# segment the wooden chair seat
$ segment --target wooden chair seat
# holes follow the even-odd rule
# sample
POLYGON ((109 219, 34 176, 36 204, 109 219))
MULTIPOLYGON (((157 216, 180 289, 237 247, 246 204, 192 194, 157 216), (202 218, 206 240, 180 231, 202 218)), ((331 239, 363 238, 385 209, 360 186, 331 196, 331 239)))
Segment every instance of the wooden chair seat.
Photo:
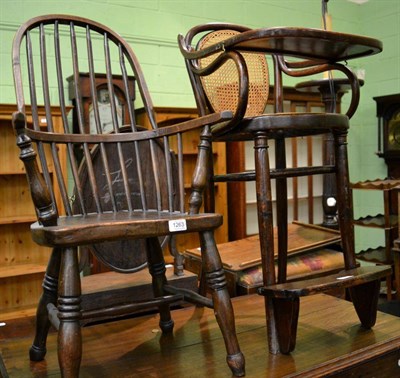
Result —
POLYGON ((317 135, 334 130, 340 131, 341 130, 346 131, 349 127, 349 121, 347 116, 342 114, 324 113, 273 113, 251 117, 244 117, 234 132, 219 132, 218 128, 214 129, 216 133, 214 137, 215 141, 235 141, 254 140, 255 133, 268 131, 268 137, 275 140, 278 136, 286 138, 317 135))

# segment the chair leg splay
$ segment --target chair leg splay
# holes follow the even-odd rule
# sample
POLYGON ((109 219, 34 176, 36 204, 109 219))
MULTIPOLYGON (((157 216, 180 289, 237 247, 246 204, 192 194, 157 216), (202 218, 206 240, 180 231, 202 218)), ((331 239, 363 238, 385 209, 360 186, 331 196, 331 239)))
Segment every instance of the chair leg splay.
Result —
POLYGON ((203 272, 205 273, 207 285, 211 291, 215 316, 223 336, 227 353, 227 362, 229 367, 234 375, 239 377, 245 375, 245 361, 244 356, 240 350, 239 344, 237 339, 234 320, 234 314, 226 283, 225 274, 223 270, 221 261, 214 239, 212 232, 206 232, 200 235, 203 263, 203 272), (208 253, 203 253, 206 249, 208 253))

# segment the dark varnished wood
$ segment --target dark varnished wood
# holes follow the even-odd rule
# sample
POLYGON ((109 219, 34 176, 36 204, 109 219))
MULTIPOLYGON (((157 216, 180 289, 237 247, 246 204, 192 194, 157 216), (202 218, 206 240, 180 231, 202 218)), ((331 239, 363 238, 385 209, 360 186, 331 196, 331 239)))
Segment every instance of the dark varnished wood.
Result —
MULTIPOLYGON (((214 239, 214 230, 222 224, 221 214, 200 212, 204 188, 207 184, 210 143, 210 126, 228 121, 233 117, 229 111, 188 120, 179 120, 162 128, 157 124, 153 105, 141 68, 131 47, 114 31, 91 20, 67 15, 47 15, 30 19, 18 29, 13 42, 13 69, 17 101, 13 122, 21 159, 24 164, 38 220, 31 228, 34 242, 53 248, 44 280, 42 297, 38 306, 35 338, 30 350, 30 359, 40 365, 45 357, 47 337, 51 324, 58 330, 58 359, 61 376, 74 378, 81 375, 82 341, 81 322, 118 318, 140 310, 158 308, 159 326, 165 335, 172 333, 174 324, 169 306, 185 299, 214 308, 226 346, 227 363, 235 377, 244 375, 244 357, 240 350, 235 331, 234 317, 219 254, 214 239), (87 302, 83 301, 79 256, 88 247, 99 260, 110 268, 127 273, 147 267, 151 277, 152 295, 144 299, 141 294, 112 303, 99 293, 97 306, 85 313, 87 302), (162 243, 167 239, 172 249, 176 233, 197 233, 201 241, 203 267, 212 299, 202 297, 194 290, 173 285, 167 281, 162 243), (184 170, 182 133, 196 129, 202 131, 194 171, 184 170), (136 124, 132 88, 132 77, 135 82, 149 122, 148 130, 136 124), (63 92, 67 79, 72 83, 70 97, 74 99, 73 125, 68 115, 69 101, 63 92), (119 81, 118 94, 126 99, 124 116, 119 119, 117 89, 113 84, 116 77, 119 81), (54 128, 52 110, 59 105, 62 120, 61 127, 54 128), (42 101, 46 110, 46 125, 42 128, 37 109, 42 101), (97 88, 99 76, 109 94, 100 100, 97 88), (27 124, 25 102, 31 102, 32 124, 27 124), (91 104, 90 126, 83 101, 91 104), (88 68, 85 83, 80 81, 82 67, 88 68), (190 198, 185 198, 185 186, 191 187, 190 198), (25 97, 25 87, 29 87, 29 99, 25 97)), ((107 274, 97 277, 107 285, 107 274)), ((114 291, 109 287, 108 296, 114 291)))
POLYGON ((262 51, 268 53, 281 54, 325 61, 341 61, 379 53, 383 50, 382 42, 376 39, 358 35, 341 33, 319 29, 288 27, 273 27, 269 28, 252 29, 245 31, 228 39, 222 43, 212 46, 197 54, 196 58, 214 53, 219 50, 226 49, 237 49, 247 51, 262 51))
POLYGON ((213 141, 232 142, 254 140, 255 172, 231 172, 226 176, 218 176, 217 181, 246 181, 255 180, 256 186, 258 224, 264 287, 259 292, 265 296, 265 304, 269 349, 270 353, 289 353, 295 348, 300 296, 309 295, 330 289, 363 284, 361 289, 351 289, 354 305, 359 314, 361 323, 369 327, 374 323, 377 303, 377 289, 380 279, 390 274, 390 268, 373 267, 367 272, 355 269, 357 265, 354 247, 353 207, 349 176, 347 149, 347 136, 350 118, 355 114, 359 100, 359 80, 341 61, 378 53, 382 50, 381 42, 371 38, 316 29, 281 27, 252 30, 238 25, 217 23, 195 26, 184 36, 178 36, 181 51, 184 56, 200 115, 216 112, 233 106, 221 97, 219 105, 210 99, 216 94, 210 93, 206 83, 209 76, 218 70, 225 70, 225 75, 219 75, 227 80, 220 85, 236 89, 237 98, 236 108, 230 109, 234 115, 231 121, 211 127, 213 141), (287 177, 309 176, 317 173, 334 173, 337 196, 338 222, 341 234, 345 271, 342 275, 352 277, 341 282, 336 276, 289 284, 286 278, 288 241, 287 188, 287 177), (285 112, 283 107, 284 95, 283 79, 287 76, 301 78, 334 70, 344 75, 347 85, 351 90, 350 104, 345 114, 323 113, 301 113, 285 112), (334 158, 324 162, 324 167, 299 167, 288 169, 286 161, 285 139, 295 137, 306 137, 318 134, 329 134, 332 140, 334 158), (251 57, 243 53, 250 52, 270 55, 273 61, 274 103, 274 113, 263 113, 246 116, 247 108, 251 108, 250 97, 254 86, 261 85, 259 81, 251 83, 251 70, 255 70, 251 57), (275 179, 276 190, 277 250, 278 272, 276 276, 274 267, 275 255, 273 239, 273 216, 271 179, 275 179), (212 33, 216 34, 222 30, 231 30, 233 36, 212 44, 203 46, 202 41, 212 33), (270 169, 268 143, 273 138, 275 142, 275 170, 270 169), (228 69, 227 61, 236 68, 236 78, 228 69), (206 57, 215 57, 205 65, 201 60, 206 57), (292 57, 303 58, 293 61, 292 57), (362 295, 362 289, 369 293, 362 295), (371 301, 365 301, 368 294, 371 301))
MULTIPOLYGON (((303 299, 298 327, 298 344, 291 356, 281 354, 275 355, 269 354, 265 338, 265 323, 262 297, 255 295, 236 297, 232 301, 236 317, 236 325, 239 341, 247 358, 247 377, 300 377, 304 378, 329 376, 345 378, 350 377, 395 377, 399 375, 400 341, 399 318, 379 312, 375 328, 367 330, 360 327, 353 306, 349 302, 325 295, 310 296, 303 299)), ((186 377, 190 371, 190 377, 203 377, 218 378, 231 376, 220 356, 224 353, 225 347, 212 311, 204 308, 191 307, 173 311, 175 326, 173 335, 165 335, 155 331, 158 326, 158 317, 154 314, 117 322, 82 328, 83 342, 83 353, 80 377, 85 378, 96 376, 101 378, 162 376, 166 378, 186 377), (160 364, 163 368, 161 375, 159 368, 160 364)), ((39 378, 59 376, 56 354, 56 333, 50 332, 48 343, 49 355, 45 362, 30 364, 26 357, 32 333, 31 318, 8 320, 6 327, 0 328, 0 354, 10 377, 21 378, 39 378), (13 333, 16 325, 21 326, 17 337, 1 338, 6 334, 13 333)))
POLYGON ((342 271, 336 274, 314 279, 309 279, 305 281, 297 281, 289 283, 266 286, 260 289, 263 295, 276 297, 279 298, 293 298, 323 292, 330 286, 333 288, 357 286, 367 282, 379 280, 381 278, 386 276, 389 270, 387 266, 380 266, 378 270, 373 267, 368 266, 342 271))

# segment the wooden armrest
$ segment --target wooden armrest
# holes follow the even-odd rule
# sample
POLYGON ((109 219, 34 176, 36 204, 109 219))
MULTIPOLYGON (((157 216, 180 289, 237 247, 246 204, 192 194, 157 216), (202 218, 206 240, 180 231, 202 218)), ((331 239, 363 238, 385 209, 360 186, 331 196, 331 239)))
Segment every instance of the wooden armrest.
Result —
POLYGON ((142 131, 137 133, 126 133, 106 134, 63 134, 26 129, 26 135, 35 140, 43 142, 72 143, 85 143, 94 144, 107 141, 107 142, 113 143, 139 141, 158 138, 175 134, 203 127, 207 125, 213 125, 231 120, 232 118, 232 112, 228 111, 223 111, 218 113, 214 113, 200 117, 176 124, 156 129, 142 131))

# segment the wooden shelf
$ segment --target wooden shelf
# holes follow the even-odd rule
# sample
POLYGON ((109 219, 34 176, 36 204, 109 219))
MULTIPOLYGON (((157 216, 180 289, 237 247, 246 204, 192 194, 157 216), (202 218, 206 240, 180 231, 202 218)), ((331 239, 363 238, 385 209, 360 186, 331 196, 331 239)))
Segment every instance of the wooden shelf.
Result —
POLYGON ((389 190, 393 189, 397 187, 400 189, 400 180, 390 179, 378 179, 374 180, 370 180, 362 181, 354 183, 351 184, 351 188, 355 189, 370 190, 389 190))
POLYGON ((8 323, 8 321, 12 320, 13 319, 19 319, 32 318, 36 315, 37 307, 35 303, 34 305, 20 306, 19 305, 18 309, 4 310, 1 313, 0 317, 0 321, 8 323))
POLYGON ((46 271, 46 265, 42 264, 35 264, 31 263, 33 264, 24 264, 4 266, 0 267, 0 279, 8 278, 12 277, 25 276, 34 274, 43 273, 46 271))
POLYGON ((391 264, 391 261, 387 261, 385 257, 385 247, 381 246, 380 247, 374 248, 370 248, 366 250, 360 251, 360 252, 356 254, 356 258, 361 261, 369 262, 379 264, 391 264))
POLYGON ((0 225, 15 224, 24 223, 28 223, 30 224, 36 221, 37 219, 35 215, 23 215, 21 216, 14 216, 0 217, 0 225))
POLYGON ((394 215, 388 217, 389 226, 390 227, 386 226, 385 215, 383 214, 377 214, 379 215, 362 217, 354 220, 354 224, 357 225, 365 227, 377 228, 384 229, 391 229, 397 227, 398 223, 398 216, 394 215))

